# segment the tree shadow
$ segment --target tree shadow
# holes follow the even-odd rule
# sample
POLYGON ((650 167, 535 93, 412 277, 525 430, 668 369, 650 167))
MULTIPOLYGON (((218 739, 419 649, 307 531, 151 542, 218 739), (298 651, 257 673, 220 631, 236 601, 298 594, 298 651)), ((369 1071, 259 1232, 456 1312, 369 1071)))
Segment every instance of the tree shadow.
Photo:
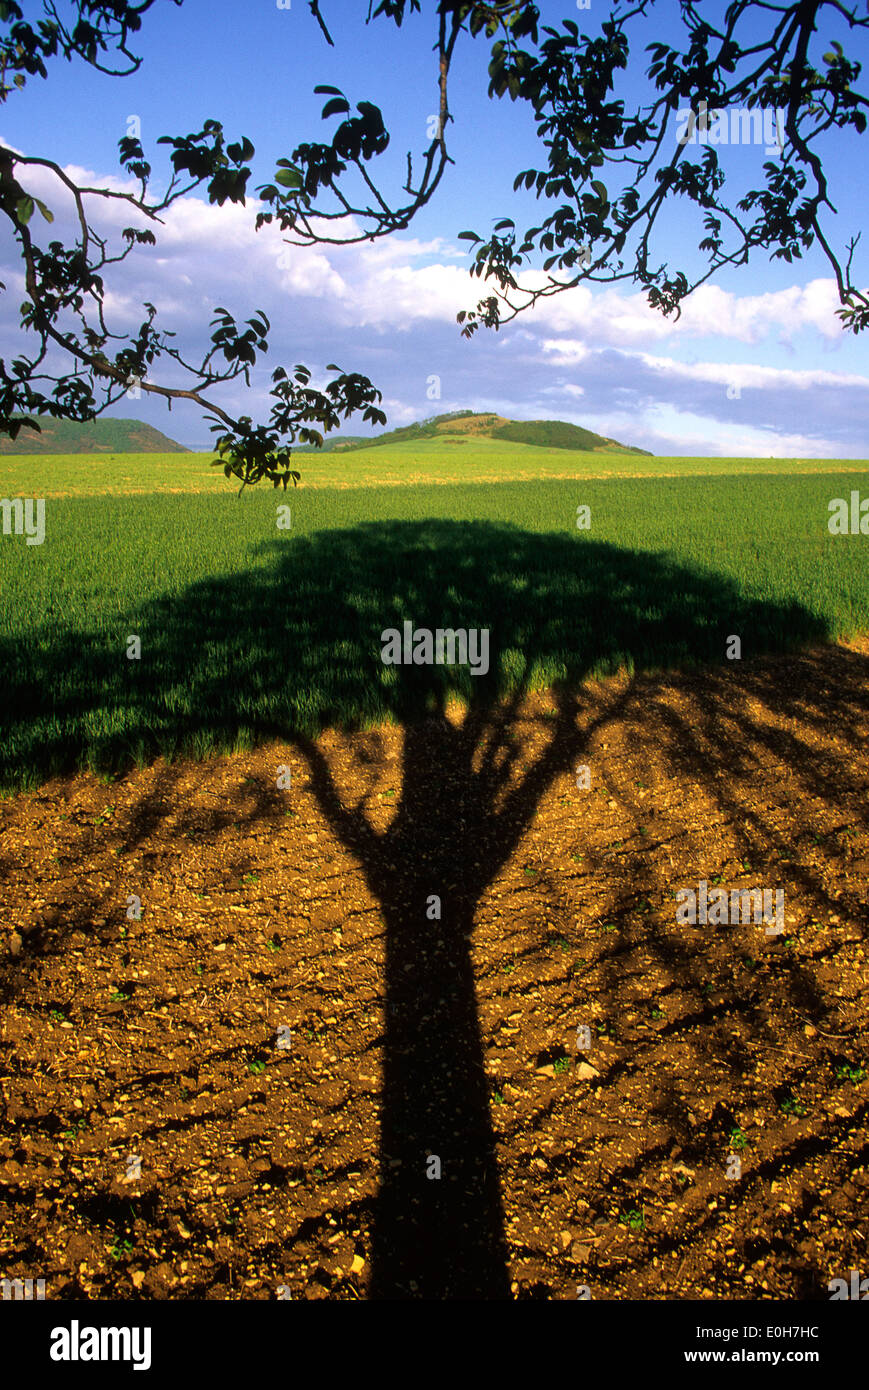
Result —
POLYGON ((691 572, 668 555, 627 551, 571 533, 533 534, 507 524, 434 519, 417 522, 385 521, 264 543, 253 550, 257 565, 245 571, 216 575, 117 615, 108 613, 95 629, 77 627, 57 612, 29 633, 27 641, 0 639, 0 669, 4 671, 0 781, 7 786, 85 767, 100 771, 185 753, 198 755, 268 738, 412 719, 443 708, 451 694, 480 707, 502 696, 536 687, 572 688, 590 675, 721 662, 729 634, 742 636, 744 658, 826 638, 826 623, 802 607, 751 600, 726 576, 691 572), (493 666, 487 676, 473 676, 463 667, 383 667, 380 632, 409 618, 417 625, 491 629, 493 666), (142 637, 142 660, 125 659, 129 634, 142 637))
MULTIPOLYGON (((98 634, 74 634, 51 655, 64 684, 55 699, 58 731, 40 749, 48 768, 85 753, 99 764, 115 765, 131 752, 199 751, 248 739, 294 738, 308 763, 313 792, 336 835, 357 859, 382 909, 386 932, 384 1065, 380 1141, 380 1186, 375 1213, 370 1296, 377 1298, 509 1298, 505 1231, 471 952, 477 905, 532 823, 541 798, 557 776, 572 777, 595 731, 631 701, 631 674, 680 665, 721 664, 730 635, 741 636, 744 657, 826 638, 823 621, 799 606, 750 601, 725 576, 691 572, 665 555, 638 554, 576 536, 532 534, 502 523, 429 521, 374 523, 266 544, 250 572, 196 583, 179 599, 146 604, 118 628, 143 634, 143 661, 123 664, 98 634), (324 726, 353 728, 389 719, 404 729, 400 786, 391 822, 379 830, 366 795, 353 796, 315 737, 324 726), (381 632, 407 620, 416 627, 489 630, 491 669, 475 676, 466 665, 383 665, 381 632), (553 694, 548 741, 532 759, 515 736, 517 714, 530 691, 546 684, 553 694), (588 678, 627 668, 627 685, 592 701, 583 685, 588 678), (86 727, 98 729, 69 748, 63 732, 86 727)), ((8 694, 15 723, 15 757, 32 760, 25 713, 44 703, 53 672, 19 663, 8 694)))

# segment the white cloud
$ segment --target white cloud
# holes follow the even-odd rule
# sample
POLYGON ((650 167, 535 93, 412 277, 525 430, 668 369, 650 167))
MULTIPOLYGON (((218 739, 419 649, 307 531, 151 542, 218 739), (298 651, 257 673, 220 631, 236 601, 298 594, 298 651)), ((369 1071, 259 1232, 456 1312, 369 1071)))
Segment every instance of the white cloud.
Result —
MULTIPOLYGON (((740 345, 754 347, 776 336, 786 343, 802 332, 803 362, 845 339, 835 312, 837 301, 833 280, 823 279, 759 294, 737 295, 718 286, 702 286, 684 305, 681 320, 665 319, 640 294, 585 285, 542 303, 497 335, 482 330, 469 344, 460 337, 454 316, 488 291, 469 277, 466 251, 451 238, 398 236, 350 246, 288 247, 275 226, 253 230, 258 204, 218 206, 187 196, 165 212, 155 248, 138 248, 107 277, 106 313, 112 331, 129 331, 141 322, 143 300, 155 302, 161 323, 180 332, 175 344, 193 361, 206 345, 213 306, 223 304, 241 319, 262 306, 272 321, 272 351, 250 393, 239 383, 225 389, 229 407, 254 414, 269 402, 263 380, 277 363, 340 361, 349 370, 364 370, 385 393, 390 427, 453 408, 493 409, 516 418, 557 415, 658 452, 845 456, 863 450, 869 407, 868 378, 862 375, 807 367, 787 369, 739 360, 740 345), (445 398, 432 404, 425 395, 429 374, 442 374, 445 398), (700 360, 682 361, 666 351, 685 353, 689 342, 700 360), (728 400, 727 389, 739 388, 740 400, 728 400)), ((29 167, 23 183, 55 210, 60 238, 72 236, 72 203, 50 171, 29 167)), ((145 225, 126 202, 93 200, 99 227, 115 234, 126 225, 145 225)), ((4 342, 15 334, 20 277, 17 266, 5 273, 4 342)), ((85 182, 134 192, 136 183, 71 166, 68 174, 85 182)))
POLYGON ((834 311, 840 306, 833 278, 813 280, 803 287, 795 286, 759 295, 736 295, 715 285, 702 285, 684 302, 680 319, 667 318, 650 306, 643 294, 625 294, 613 288, 593 291, 586 284, 553 299, 540 301, 527 316, 527 323, 547 327, 565 335, 581 335, 580 340, 623 347, 669 338, 676 339, 704 337, 727 338, 753 345, 768 339, 776 329, 781 340, 788 343, 796 333, 808 329, 833 342, 842 339, 842 326, 834 311))
POLYGON ((573 339, 545 339, 541 341, 540 346, 544 353, 551 354, 550 361, 556 365, 574 365, 584 361, 592 355, 592 349, 586 343, 573 339))
MULTIPOLYGON (((454 324, 457 311, 471 307, 485 290, 469 278, 467 252, 451 238, 394 237, 342 247, 288 248, 275 225, 253 231, 259 203, 214 205, 189 195, 163 213, 163 225, 151 224, 158 238, 157 253, 138 263, 150 286, 141 296, 158 302, 152 278, 155 269, 166 283, 167 294, 181 284, 215 301, 207 286, 219 284, 255 287, 278 294, 323 296, 323 311, 336 324, 390 331, 426 321, 454 324)), ((520 320, 527 335, 553 332, 581 343, 629 348, 664 340, 712 336, 756 345, 777 331, 784 341, 807 329, 831 342, 841 340, 842 330, 835 313, 838 302, 833 279, 815 279, 807 284, 756 295, 738 295, 714 285, 703 285, 685 302, 680 319, 667 318, 649 306, 643 294, 584 285, 539 303, 520 320)), ((72 216, 71 197, 51 171, 34 165, 21 173, 26 186, 64 218, 72 216)), ((88 199, 101 228, 150 225, 125 201, 88 199)), ((64 170, 75 182, 134 194, 137 181, 69 164, 64 170)), ((541 287, 546 277, 531 271, 521 283, 541 287)))
POLYGON ((809 437, 794 431, 757 428, 741 423, 730 423, 697 414, 655 406, 645 412, 641 445, 660 455, 737 457, 837 457, 840 453, 833 441, 809 437))
POLYGON ((419 414, 417 409, 404 403, 400 399, 393 397, 385 397, 382 403, 382 407, 387 414, 390 428, 395 428, 411 424, 418 420, 419 414))
MULTIPOLYGON (((792 369, 768 367, 759 364, 734 362, 720 363, 703 362, 685 363, 675 359, 641 352, 618 354, 628 362, 641 363, 653 372, 672 379, 712 383, 744 389, 768 389, 779 387, 802 391, 820 387, 858 387, 864 390, 869 388, 869 377, 853 373, 835 372, 819 369, 792 369)), ((550 340, 544 341, 541 345, 554 364, 570 366, 590 359, 594 355, 586 345, 570 340, 550 340)))

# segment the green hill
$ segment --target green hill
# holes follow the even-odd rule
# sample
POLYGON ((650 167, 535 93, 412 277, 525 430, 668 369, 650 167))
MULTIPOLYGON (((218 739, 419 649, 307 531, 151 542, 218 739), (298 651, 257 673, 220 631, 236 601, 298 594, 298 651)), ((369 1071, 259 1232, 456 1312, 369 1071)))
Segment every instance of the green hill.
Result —
POLYGON ((324 447, 330 451, 350 451, 450 436, 453 443, 467 437, 498 439, 550 449, 556 448, 583 452, 633 454, 651 457, 649 451, 625 445, 579 426, 556 420, 514 421, 490 412, 456 411, 440 415, 366 439, 355 436, 338 436, 326 441, 324 447))
POLYGON ((508 422, 492 429, 491 437, 518 443, 523 443, 551 449, 555 448, 591 452, 608 452, 631 453, 651 456, 649 452, 633 446, 627 446, 576 425, 559 421, 541 420, 524 422, 508 422))
POLYGON ((188 450, 153 427, 135 419, 103 418, 84 423, 42 417, 38 421, 40 428, 39 433, 28 427, 23 427, 14 441, 7 436, 0 437, 0 454, 52 454, 105 453, 110 454, 133 453, 180 453, 188 450))
MULTIPOLYGON (((372 437, 339 434, 325 439, 323 452, 346 452, 418 441, 443 439, 453 445, 472 440, 484 438, 551 449, 561 449, 589 453, 615 453, 651 456, 648 451, 625 445, 579 426, 556 420, 514 421, 490 412, 456 411, 440 415, 372 437)), ((81 454, 178 453, 190 451, 150 425, 134 419, 102 418, 86 423, 59 421, 44 417, 39 420, 40 433, 24 427, 15 440, 0 436, 0 454, 42 454, 65 455, 81 454)), ((302 446, 296 452, 313 452, 311 446, 302 446)))

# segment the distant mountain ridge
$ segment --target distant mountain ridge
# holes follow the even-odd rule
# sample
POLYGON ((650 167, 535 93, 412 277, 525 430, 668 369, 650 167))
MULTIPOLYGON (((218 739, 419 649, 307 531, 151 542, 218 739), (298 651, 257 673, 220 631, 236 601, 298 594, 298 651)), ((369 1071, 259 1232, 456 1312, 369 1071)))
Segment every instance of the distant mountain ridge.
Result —
POLYGON ((324 450, 347 452, 367 448, 385 446, 452 435, 497 439, 544 448, 600 453, 628 453, 653 457, 650 452, 597 434, 580 426, 556 420, 514 421, 491 412, 456 411, 443 414, 369 438, 357 436, 339 436, 325 441, 324 450))
POLYGON ((157 453, 181 453, 189 450, 150 425, 134 419, 103 418, 88 422, 78 422, 41 417, 38 421, 40 428, 39 433, 28 427, 22 428, 14 441, 7 436, 0 437, 0 454, 157 453))

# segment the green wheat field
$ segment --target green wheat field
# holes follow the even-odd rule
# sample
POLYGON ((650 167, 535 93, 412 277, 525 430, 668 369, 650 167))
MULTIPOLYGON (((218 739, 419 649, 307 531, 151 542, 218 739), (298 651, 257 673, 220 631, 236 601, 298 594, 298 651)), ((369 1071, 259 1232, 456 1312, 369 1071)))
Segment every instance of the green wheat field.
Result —
POLYGON ((160 756, 204 756, 334 726, 351 728, 413 717, 453 696, 467 702, 493 701, 518 691, 573 685, 620 670, 645 671, 724 662, 729 637, 741 638, 742 659, 869 631, 869 536, 828 534, 828 502, 856 490, 869 497, 869 465, 865 461, 648 458, 636 455, 586 455, 490 441, 436 442, 298 457, 303 482, 296 490, 239 489, 202 455, 9 456, 0 459, 0 497, 45 497, 45 543, 28 547, 23 535, 0 534, 0 656, 4 693, 0 708, 0 785, 6 794, 83 767, 109 774, 160 756), (465 667, 389 667, 381 662, 381 631, 409 620, 416 626, 490 629, 491 670, 476 677, 465 667), (590 508, 590 527, 577 530, 577 508, 590 508), (130 638, 140 639, 141 657, 129 660, 130 638))

